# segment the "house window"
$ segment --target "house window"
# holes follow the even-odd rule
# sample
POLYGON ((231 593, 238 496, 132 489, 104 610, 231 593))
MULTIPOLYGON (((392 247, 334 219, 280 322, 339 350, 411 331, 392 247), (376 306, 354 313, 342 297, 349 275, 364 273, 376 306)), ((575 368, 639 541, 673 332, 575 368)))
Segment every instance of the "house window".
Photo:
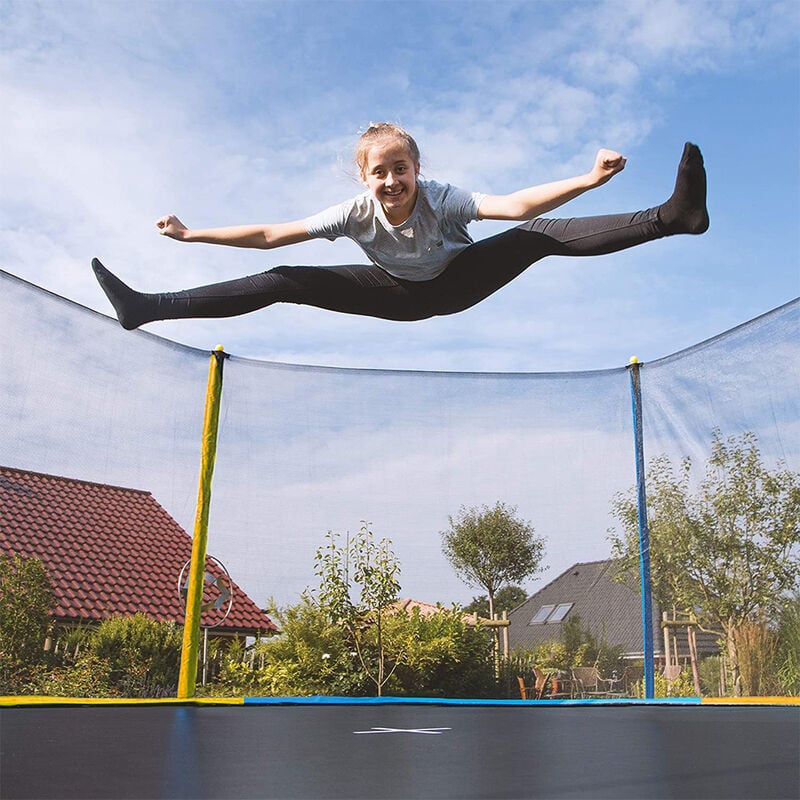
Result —
POLYGON ((547 618, 554 609, 556 607, 553 605, 543 605, 536 614, 530 621, 530 625, 540 624, 544 624, 547 618))
POLYGON ((542 606, 530 621, 529 625, 560 623, 567 615, 574 604, 572 603, 563 603, 557 605, 551 604, 542 606))
POLYGON ((547 619, 547 623, 558 623, 564 620, 574 603, 564 603, 557 606, 553 612, 547 619))

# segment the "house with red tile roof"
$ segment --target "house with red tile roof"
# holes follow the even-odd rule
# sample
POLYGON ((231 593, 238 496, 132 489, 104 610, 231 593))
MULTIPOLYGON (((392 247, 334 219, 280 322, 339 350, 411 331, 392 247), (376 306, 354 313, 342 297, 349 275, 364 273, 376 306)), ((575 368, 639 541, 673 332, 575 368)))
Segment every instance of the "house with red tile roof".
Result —
MULTIPOLYGON (((50 577, 57 603, 51 615, 60 625, 96 624, 113 616, 131 616, 140 611, 156 621, 184 622, 184 602, 179 594, 181 574, 187 574, 193 540, 148 492, 0 466, 0 554, 39 558, 50 577)), ((228 577, 217 561, 208 557, 201 623, 215 637, 259 637, 278 632, 275 623, 228 577)))

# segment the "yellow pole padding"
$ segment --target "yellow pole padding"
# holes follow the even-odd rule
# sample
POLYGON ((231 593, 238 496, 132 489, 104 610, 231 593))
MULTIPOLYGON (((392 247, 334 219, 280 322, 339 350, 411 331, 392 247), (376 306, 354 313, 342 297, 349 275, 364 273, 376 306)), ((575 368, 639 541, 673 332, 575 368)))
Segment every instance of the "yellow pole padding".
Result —
POLYGON ((66 706, 174 706, 235 705, 239 706, 244 705, 244 697, 224 698, 220 697, 183 699, 167 698, 92 698, 49 696, 37 695, 35 696, 0 696, 0 707, 66 706))
POLYGON ((227 355, 220 344, 213 353, 210 362, 202 441, 200 478, 187 594, 181 662, 178 687, 178 699, 194 698, 196 684, 203 594, 212 478, 215 462, 224 359, 227 355))

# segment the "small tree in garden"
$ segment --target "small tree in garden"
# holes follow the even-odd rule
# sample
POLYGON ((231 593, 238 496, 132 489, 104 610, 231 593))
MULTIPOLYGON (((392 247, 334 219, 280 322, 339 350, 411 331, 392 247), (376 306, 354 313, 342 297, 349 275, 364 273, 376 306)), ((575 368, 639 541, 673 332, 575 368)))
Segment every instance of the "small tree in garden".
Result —
POLYGON ((387 618, 386 622, 393 633, 392 638, 398 645, 402 656, 388 684, 392 693, 410 696, 467 697, 494 697, 497 690, 494 672, 493 653, 493 639, 490 629, 468 624, 460 610, 456 608, 440 608, 433 614, 423 614, 416 608, 409 613, 404 611, 387 618))
POLYGON ((376 541, 368 523, 363 522, 360 531, 353 537, 347 536, 343 547, 339 542, 340 536, 330 530, 327 535, 327 543, 317 551, 315 573, 320 579, 318 601, 334 621, 345 627, 363 669, 376 688, 377 695, 381 696, 384 688, 398 662, 399 655, 390 640, 386 617, 390 612, 387 607, 397 599, 400 587, 398 580, 400 570, 398 561, 391 549, 391 543, 387 538, 376 541))

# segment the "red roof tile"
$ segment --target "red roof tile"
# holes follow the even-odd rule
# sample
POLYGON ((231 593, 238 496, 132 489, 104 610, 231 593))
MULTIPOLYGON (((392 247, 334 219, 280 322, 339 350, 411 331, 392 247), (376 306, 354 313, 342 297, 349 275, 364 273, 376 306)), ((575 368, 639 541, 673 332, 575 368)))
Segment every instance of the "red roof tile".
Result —
MULTIPOLYGON (((114 615, 129 615, 139 611, 155 619, 184 623, 184 605, 178 596, 178 577, 191 555, 192 539, 148 492, 88 482, 0 466, 0 552, 40 558, 50 576, 57 602, 53 617, 62 621, 101 620, 114 615)), ((233 605, 227 619, 215 629, 221 632, 264 633, 278 628, 239 587, 233 584, 233 605)), ((201 616, 201 625, 215 626, 222 614, 212 608, 201 616)), ((211 603, 220 596, 217 587, 206 586, 203 603, 211 603)), ((209 559, 205 571, 215 577, 224 574, 217 564, 209 559)))

